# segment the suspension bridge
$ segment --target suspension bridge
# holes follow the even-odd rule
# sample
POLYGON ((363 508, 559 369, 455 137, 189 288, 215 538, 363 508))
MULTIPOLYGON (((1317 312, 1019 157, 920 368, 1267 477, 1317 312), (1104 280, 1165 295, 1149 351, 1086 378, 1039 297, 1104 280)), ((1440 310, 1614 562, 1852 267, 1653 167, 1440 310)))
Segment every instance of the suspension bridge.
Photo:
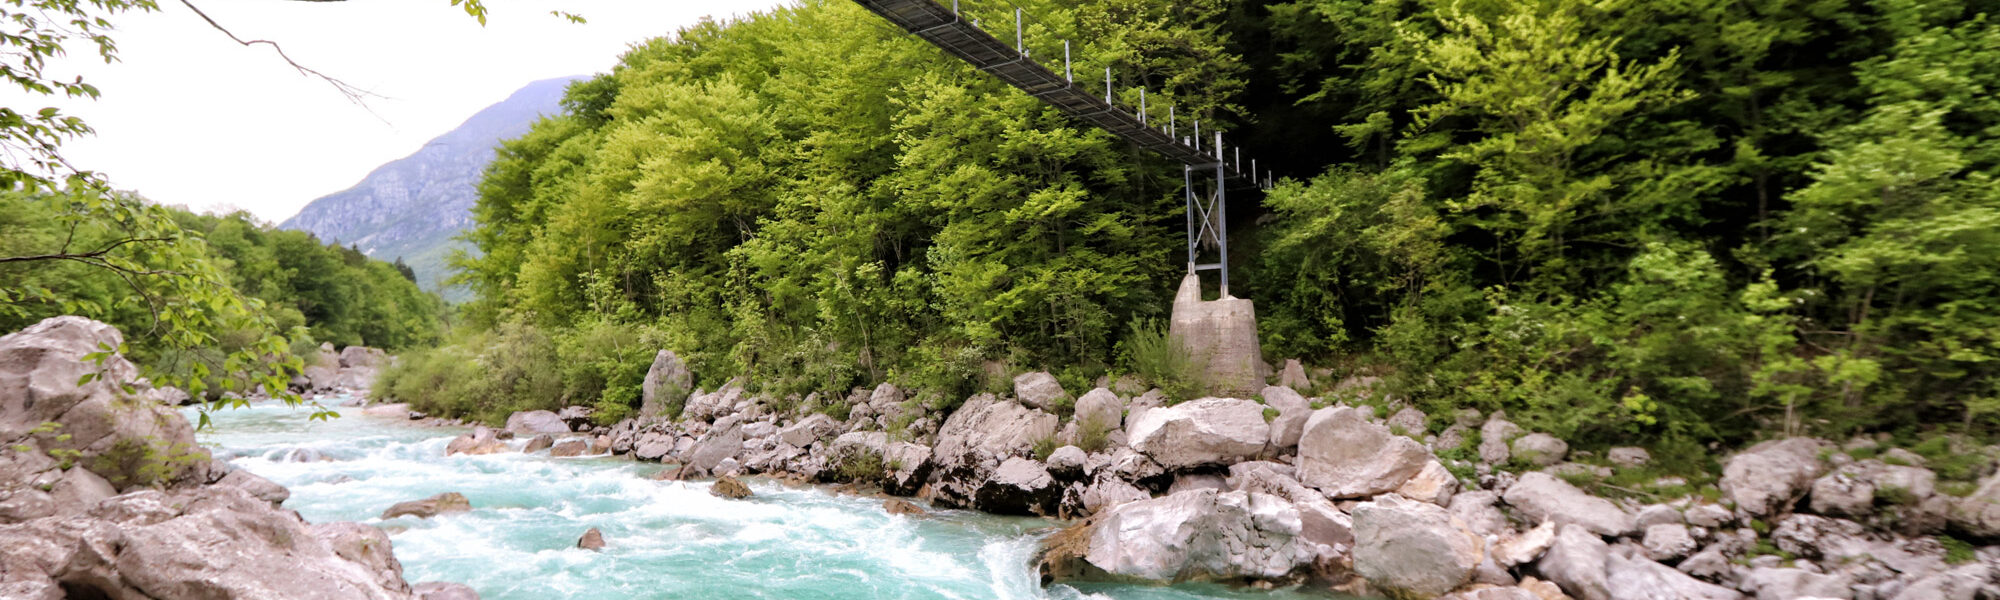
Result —
POLYGON ((1101 96, 1076 82, 1068 40, 1063 42, 1062 72, 1036 61, 1027 44, 1024 11, 1011 6, 1014 28, 1012 45, 988 32, 955 1, 948 8, 934 0, 854 0, 899 27, 1066 114, 1183 165, 1188 235, 1187 247, 1189 275, 1205 271, 1218 271, 1221 296, 1228 298, 1226 191, 1232 183, 1268 189, 1274 177, 1269 170, 1260 170, 1254 157, 1246 164, 1240 147, 1226 147, 1221 132, 1210 131, 1211 139, 1205 140, 1197 120, 1184 129, 1173 106, 1169 106, 1167 122, 1158 124, 1149 114, 1145 90, 1141 88, 1136 112, 1116 104, 1111 67, 1107 67, 1101 96), (1215 263, 1198 262, 1203 247, 1215 250, 1215 263), (1197 174, 1213 186, 1199 194, 1196 189, 1197 174))

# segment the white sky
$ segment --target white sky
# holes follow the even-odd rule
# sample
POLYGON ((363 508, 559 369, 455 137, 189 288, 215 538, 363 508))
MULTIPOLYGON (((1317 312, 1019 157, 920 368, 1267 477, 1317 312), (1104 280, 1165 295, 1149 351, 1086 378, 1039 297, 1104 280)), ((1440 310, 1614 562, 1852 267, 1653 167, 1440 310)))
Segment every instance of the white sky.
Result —
POLYGON ((71 54, 46 72, 64 79, 81 75, 103 93, 97 101, 28 95, 17 88, 0 90, 0 103, 27 114, 49 105, 85 119, 98 133, 66 143, 65 154, 77 167, 106 174, 119 189, 135 190, 156 201, 204 210, 246 209, 272 223, 285 220, 314 198, 352 186, 376 166, 405 155, 533 80, 608 71, 629 43, 669 34, 706 16, 723 19, 779 5, 781 0, 488 0, 488 23, 484 27, 446 0, 349 0, 341 3, 268 0, 195 0, 195 5, 242 38, 275 40, 301 64, 383 96, 369 100, 367 108, 352 103, 325 82, 297 74, 268 47, 243 47, 206 25, 177 0, 160 0, 161 12, 124 15, 114 20, 121 62, 105 65, 85 43, 72 43, 71 54), (557 9, 582 15, 589 21, 581 26, 548 14, 557 9))

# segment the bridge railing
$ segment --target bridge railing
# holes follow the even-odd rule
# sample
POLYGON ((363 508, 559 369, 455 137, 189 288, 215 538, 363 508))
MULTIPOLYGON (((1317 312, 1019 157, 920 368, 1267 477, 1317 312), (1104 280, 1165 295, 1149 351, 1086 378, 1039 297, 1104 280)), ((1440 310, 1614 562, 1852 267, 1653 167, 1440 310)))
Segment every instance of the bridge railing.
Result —
POLYGON ((1082 48, 1063 35, 1062 27, 1052 20, 1040 18, 1020 5, 1004 0, 935 0, 939 6, 949 8, 958 22, 970 25, 997 40, 1011 44, 1020 57, 1041 65, 1064 78, 1071 86, 1102 98, 1105 107, 1130 113, 1144 126, 1155 129, 1173 141, 1222 164, 1231 174, 1260 187, 1269 187, 1274 177, 1271 172, 1262 168, 1254 157, 1245 158, 1240 147, 1227 143, 1214 128, 1206 128, 1199 118, 1183 113, 1171 95, 1154 94, 1142 86, 1123 88, 1117 85, 1117 65, 1092 61, 1081 55, 1082 48))

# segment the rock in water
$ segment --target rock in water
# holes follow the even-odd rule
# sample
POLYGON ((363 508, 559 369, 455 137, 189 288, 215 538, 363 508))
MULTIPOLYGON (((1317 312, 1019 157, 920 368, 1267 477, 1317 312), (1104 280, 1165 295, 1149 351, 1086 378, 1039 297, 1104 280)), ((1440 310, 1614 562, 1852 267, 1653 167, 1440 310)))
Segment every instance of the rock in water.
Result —
POLYGON ((520 435, 549 434, 569 433, 570 429, 567 423, 554 412, 545 410, 515 412, 509 416, 505 425, 505 429, 520 435))
POLYGON ((1358 505, 1352 515, 1355 536, 1354 569, 1372 585, 1396 594, 1414 597, 1433 597, 1447 593, 1468 581, 1484 556, 1483 541, 1445 509, 1434 504, 1410 500, 1392 494, 1358 505))
POLYGON ((537 434, 523 447, 522 453, 530 453, 551 448, 554 444, 554 440, 552 436, 548 434, 537 434))
POLYGON ((439 514, 470 511, 472 507, 465 496, 456 492, 446 492, 426 499, 401 502, 392 506, 383 512, 380 518, 385 520, 407 515, 422 518, 430 518, 439 514))
POLYGON ((1407 437, 1394 435, 1385 427, 1369 422, 1360 411, 1346 406, 1316 410, 1308 421, 1299 442, 1298 477, 1303 483, 1318 488, 1334 498, 1351 498, 1376 495, 1397 490, 1423 469, 1433 458, 1421 444, 1407 437))
POLYGON ((590 451, 590 443, 581 439, 567 439, 553 445, 550 449, 550 457, 569 457, 582 456, 590 451))
POLYGON ((476 427, 474 432, 456 437, 448 443, 445 452, 446 456, 458 454, 479 455, 500 453, 507 450, 506 445, 499 440, 495 432, 485 427, 476 427))
POLYGON ((752 492, 745 484, 733 477, 723 475, 710 488, 711 494, 729 499, 742 499, 752 497, 752 492))
POLYGON ((1091 566, 1115 575, 1165 581, 1199 578, 1234 579, 1281 579, 1314 563, 1318 553, 1301 539, 1301 516, 1291 503, 1272 495, 1243 491, 1221 492, 1211 489, 1202 489, 1119 505, 1094 520, 1084 558, 1091 566))
POLYGON ((1130 446, 1150 457, 1171 471, 1204 466, 1223 466, 1252 458, 1263 450, 1270 436, 1270 425, 1264 419, 1263 406, 1253 401, 1227 398, 1204 398, 1172 406, 1150 410, 1137 419, 1129 430, 1130 446))
POLYGON ((601 550, 606 545, 601 532, 598 528, 592 527, 584 532, 576 544, 578 548, 589 550, 601 550))
POLYGON ((972 506, 978 510, 999 514, 1024 515, 1052 515, 1061 499, 1063 488, 1057 484, 1044 465, 1031 459, 1012 456, 1000 465, 987 480, 976 489, 972 506))
POLYGON ((884 501, 884 508, 887 513, 893 515, 921 515, 925 512, 919 507, 909 501, 897 498, 890 498, 884 501))

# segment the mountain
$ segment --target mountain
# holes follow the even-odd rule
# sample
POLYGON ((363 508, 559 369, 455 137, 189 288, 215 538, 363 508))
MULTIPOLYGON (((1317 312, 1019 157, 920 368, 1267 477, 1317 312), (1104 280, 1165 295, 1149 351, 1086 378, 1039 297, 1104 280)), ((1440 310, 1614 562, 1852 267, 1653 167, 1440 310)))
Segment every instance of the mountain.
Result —
POLYGON ((392 261, 400 258, 412 267, 422 288, 458 301, 468 296, 463 289, 445 289, 442 281, 449 275, 446 262, 451 250, 468 246, 452 238, 471 225, 471 210, 477 198, 477 186, 500 141, 525 134, 537 117, 559 113, 561 96, 569 83, 581 77, 568 77, 532 82, 505 99, 474 114, 457 128, 434 139, 409 156, 381 165, 351 188, 316 199, 279 227, 311 232, 321 239, 354 245, 370 257, 392 261))

